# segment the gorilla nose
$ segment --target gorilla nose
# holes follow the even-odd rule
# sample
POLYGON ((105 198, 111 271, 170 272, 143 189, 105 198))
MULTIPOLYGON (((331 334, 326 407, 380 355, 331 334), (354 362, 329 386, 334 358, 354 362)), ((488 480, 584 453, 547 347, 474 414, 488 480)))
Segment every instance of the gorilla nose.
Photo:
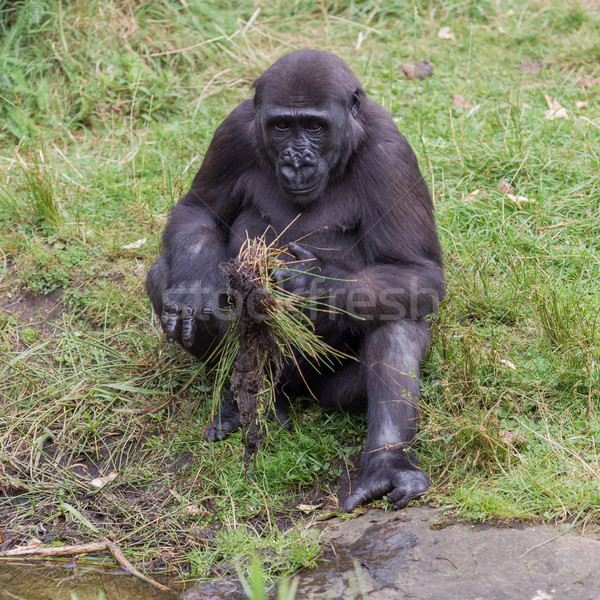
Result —
POLYGON ((312 177, 316 174, 317 168, 317 157, 309 150, 299 151, 288 149, 281 154, 280 171, 284 183, 292 187, 302 188, 308 184, 312 177))

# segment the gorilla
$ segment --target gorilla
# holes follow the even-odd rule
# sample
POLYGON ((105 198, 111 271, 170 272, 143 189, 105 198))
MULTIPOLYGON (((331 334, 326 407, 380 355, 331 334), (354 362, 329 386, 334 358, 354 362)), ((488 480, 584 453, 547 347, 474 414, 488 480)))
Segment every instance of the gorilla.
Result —
MULTIPOLYGON (((331 310, 311 313, 316 333, 335 348, 359 359, 342 361, 331 371, 318 372, 309 366, 286 365, 275 397, 275 415, 283 424, 287 399, 306 393, 307 386, 324 408, 367 409, 368 428, 361 464, 361 479, 342 506, 347 513, 366 501, 386 496, 394 508, 402 508, 429 489, 428 477, 417 465, 411 447, 417 427, 420 364, 428 348, 430 333, 425 316, 436 311, 445 291, 441 252, 434 221, 432 201, 411 147, 382 107, 367 97, 357 78, 342 59, 325 51, 303 50, 284 55, 254 81, 254 98, 243 102, 219 125, 188 193, 173 207, 163 237, 164 252, 147 273, 146 288, 169 342, 178 342, 199 359, 207 359, 229 324, 221 315, 227 300, 227 280, 220 265, 236 255, 246 240, 262 236, 285 247, 294 265, 273 274, 286 291, 313 298, 326 298, 331 310)), ((231 394, 205 434, 211 441, 221 440, 240 425, 239 411, 231 394)))

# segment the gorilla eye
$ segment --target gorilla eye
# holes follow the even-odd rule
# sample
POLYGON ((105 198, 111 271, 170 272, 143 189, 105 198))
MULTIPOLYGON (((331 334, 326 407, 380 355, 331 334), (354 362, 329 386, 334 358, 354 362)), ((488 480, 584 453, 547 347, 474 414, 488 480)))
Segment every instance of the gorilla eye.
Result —
POLYGON ((289 129, 289 125, 287 122, 283 121, 279 121, 274 124, 275 129, 279 131, 286 131, 289 129))
POLYGON ((312 121, 314 122, 309 122, 306 127, 306 129, 312 132, 316 132, 321 131, 323 127, 320 123, 316 122, 312 121))

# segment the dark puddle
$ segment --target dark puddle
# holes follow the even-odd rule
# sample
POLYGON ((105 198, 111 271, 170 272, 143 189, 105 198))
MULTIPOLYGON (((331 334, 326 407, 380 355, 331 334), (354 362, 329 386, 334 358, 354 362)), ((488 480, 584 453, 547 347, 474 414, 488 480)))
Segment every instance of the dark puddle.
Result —
POLYGON ((54 566, 42 566, 38 563, 10 563, 0 562, 0 598, 20 600, 98 600, 102 598, 106 600, 177 600, 180 594, 161 591, 121 570, 99 567, 58 568, 54 566))
MULTIPOLYGON (((27 563, 0 563, 0 598, 24 600, 93 600, 136 600, 140 599, 165 600, 245 600, 246 596, 236 582, 215 581, 196 585, 184 591, 162 592, 119 569, 105 568, 101 566, 70 568, 27 563)), ((417 543, 417 538, 411 533, 380 524, 375 524, 352 544, 344 545, 332 541, 324 548, 318 567, 302 571, 299 575, 300 582, 296 598, 330 598, 334 600, 346 598, 348 590, 360 591, 362 575, 366 573, 381 588, 392 587, 399 574, 407 568, 407 554, 417 543)), ((275 590, 270 596, 276 598, 275 590)))
MULTIPOLYGON (((317 567, 301 571, 298 575, 299 583, 296 599, 317 598, 331 600, 345 600, 350 597, 361 597, 365 576, 369 578, 371 588, 374 583, 377 589, 393 591, 399 575, 408 569, 408 552, 418 544, 417 537, 409 532, 403 531, 384 523, 374 524, 359 538, 351 544, 333 541, 324 548, 317 567)), ((208 584, 201 584, 190 589, 182 595, 182 600, 197 600, 220 599, 243 600, 247 597, 232 585, 220 582, 208 584)), ((268 597, 275 599, 277 594, 274 590, 268 597)))
POLYGON ((348 590, 360 591, 364 583, 364 576, 366 572, 379 588, 393 587, 400 573, 408 569, 408 552, 418 544, 417 538, 412 533, 392 528, 385 524, 375 524, 351 545, 340 545, 335 542, 330 543, 327 550, 322 554, 323 562, 313 569, 305 571, 301 574, 297 598, 320 597, 336 600, 347 598, 348 590), (337 590, 340 595, 335 595, 337 590))

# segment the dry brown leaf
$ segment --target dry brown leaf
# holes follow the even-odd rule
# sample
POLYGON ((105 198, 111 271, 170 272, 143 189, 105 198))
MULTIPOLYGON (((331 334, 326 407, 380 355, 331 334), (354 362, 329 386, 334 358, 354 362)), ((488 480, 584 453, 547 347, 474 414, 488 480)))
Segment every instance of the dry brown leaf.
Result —
POLYGON ((509 182, 505 180, 501 180, 498 185, 498 191, 502 193, 509 194, 514 194, 514 190, 511 187, 509 182))
POLYGON ((454 40, 455 38, 454 34, 452 32, 450 27, 446 26, 443 27, 439 29, 437 36, 438 38, 444 40, 454 40))
POLYGON ((548 109, 545 114, 545 118, 551 120, 559 118, 569 118, 568 110, 563 107, 555 100, 545 93, 543 98, 547 101, 548 109))
POLYGON ((519 434, 515 434, 509 431, 502 431, 501 438, 504 443, 512 445, 516 442, 523 444, 527 442, 527 438, 524 436, 519 434))
POLYGON ((201 509, 194 505, 190 504, 185 507, 185 513, 190 516, 203 517, 207 517, 211 516, 211 513, 201 509))
POLYGON ((518 370, 517 369, 516 365, 511 361, 507 359, 499 358, 501 359, 498 359, 499 364, 505 366, 514 371, 518 370))
POLYGON ((129 244, 124 245, 120 248, 125 249, 135 249, 139 248, 147 242, 147 238, 143 238, 129 244))
POLYGON ((117 472, 112 472, 105 476, 96 478, 90 481, 90 485, 96 488, 100 489, 110 482, 114 480, 117 476, 117 472))
POLYGON ((596 77, 594 78, 580 78, 578 82, 583 88, 588 89, 600 84, 600 77, 596 77))
POLYGON ((581 109, 586 107, 590 104, 589 103, 588 101, 577 101, 575 104, 576 108, 581 109))
POLYGON ((545 62, 539 60, 534 63, 529 62, 525 62, 518 65, 517 64, 517 68, 525 73, 538 73, 546 67, 545 62))
POLYGON ((452 102, 452 106, 465 109, 472 109, 473 105, 465 99, 462 95, 456 94, 454 94, 452 102))
POLYGON ((407 79, 412 80, 416 77, 421 80, 431 75, 433 71, 433 65, 427 60, 421 60, 417 62, 410 61, 402 65, 402 69, 407 79))
POLYGON ((305 504, 298 504, 296 508, 302 512, 306 514, 308 514, 317 510, 322 507, 322 504, 315 505, 305 504))
POLYGON ((515 195, 511 193, 507 193, 506 196, 512 201, 519 205, 523 204, 524 203, 536 203, 535 199, 526 197, 521 195, 515 195))

